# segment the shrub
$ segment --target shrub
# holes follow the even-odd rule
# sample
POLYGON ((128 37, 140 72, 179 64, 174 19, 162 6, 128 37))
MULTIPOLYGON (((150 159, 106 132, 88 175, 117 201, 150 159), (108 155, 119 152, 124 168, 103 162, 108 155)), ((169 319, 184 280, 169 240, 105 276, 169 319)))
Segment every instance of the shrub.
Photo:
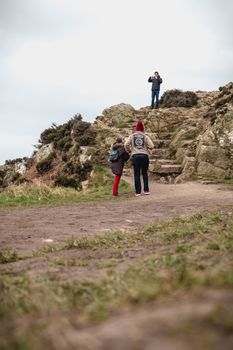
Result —
POLYGON ((73 136, 76 142, 81 146, 87 146, 95 143, 96 134, 96 130, 91 126, 91 123, 85 122, 79 120, 75 122, 75 123, 73 126, 73 136))
POLYGON ((76 175, 75 174, 71 175, 62 174, 58 174, 56 177, 55 182, 55 186, 60 186, 67 187, 78 188, 80 187, 80 183, 76 175))
POLYGON ((68 135, 69 136, 65 136, 58 141, 54 144, 57 149, 63 151, 61 150, 65 151, 69 150, 69 149, 72 145, 72 140, 70 136, 68 135))
POLYGON ((36 168, 38 172, 38 173, 42 174, 47 172, 52 169, 52 162, 55 156, 55 152, 52 152, 47 158, 42 160, 36 164, 36 168))
POLYGON ((186 92, 176 89, 172 89, 174 90, 167 90, 162 96, 160 102, 161 103, 163 107, 169 107, 167 108, 174 107, 191 107, 196 105, 198 100, 197 96, 194 92, 190 91, 184 91, 186 92))
POLYGON ((70 149, 75 140, 80 146, 86 146, 95 143, 96 133, 95 129, 92 127, 91 123, 82 121, 81 115, 76 115, 66 123, 62 125, 57 126, 54 122, 51 127, 45 130, 41 133, 39 143, 46 144, 53 143, 55 148, 62 151, 66 151, 70 149))
POLYGON ((0 264, 4 264, 17 261, 19 260, 18 253, 14 250, 7 250, 9 251, 1 252, 0 250, 0 264))
POLYGON ((74 158, 70 160, 69 160, 58 173, 55 180, 55 185, 58 186, 71 187, 76 188, 80 188, 80 184, 81 182, 86 180, 88 177, 92 169, 92 163, 88 161, 83 164, 82 164, 74 158))

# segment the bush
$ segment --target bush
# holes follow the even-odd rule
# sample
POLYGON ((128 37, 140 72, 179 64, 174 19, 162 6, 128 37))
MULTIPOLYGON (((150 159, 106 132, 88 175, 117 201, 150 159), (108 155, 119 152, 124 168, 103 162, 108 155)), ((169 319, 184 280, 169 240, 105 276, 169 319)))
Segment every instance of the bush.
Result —
POLYGON ((95 129, 92 127, 91 123, 82 121, 81 115, 77 115, 66 123, 62 125, 57 126, 54 122, 51 127, 45 130, 41 133, 39 142, 43 145, 53 143, 55 148, 61 151, 65 151, 69 150, 72 146, 75 140, 80 146, 87 146, 95 143, 96 133, 95 129))
POLYGON ((186 92, 176 89, 172 89, 174 90, 167 90, 162 96, 160 102, 161 103, 163 107, 169 107, 167 108, 174 107, 186 107, 186 108, 194 106, 197 104, 198 97, 197 96, 194 92, 190 91, 184 91, 186 92))
POLYGON ((36 164, 36 168, 38 172, 38 173, 42 174, 47 172, 52 169, 52 162, 55 156, 55 153, 54 152, 50 154, 47 158, 42 160, 36 164))
POLYGON ((55 185, 58 186, 71 187, 76 188, 80 188, 81 186, 81 182, 87 180, 88 177, 92 169, 92 163, 88 161, 83 164, 82 164, 74 158, 65 163, 64 165, 60 171, 58 173, 55 180, 55 185))
POLYGON ((58 174, 55 180, 55 186, 59 186, 68 187, 76 188, 76 189, 80 187, 80 183, 76 175, 72 175, 58 174))
POLYGON ((79 120, 75 122, 75 123, 73 126, 73 136, 76 142, 81 146, 86 146, 91 145, 95 143, 96 135, 96 131, 91 125, 91 123, 85 122, 79 120))

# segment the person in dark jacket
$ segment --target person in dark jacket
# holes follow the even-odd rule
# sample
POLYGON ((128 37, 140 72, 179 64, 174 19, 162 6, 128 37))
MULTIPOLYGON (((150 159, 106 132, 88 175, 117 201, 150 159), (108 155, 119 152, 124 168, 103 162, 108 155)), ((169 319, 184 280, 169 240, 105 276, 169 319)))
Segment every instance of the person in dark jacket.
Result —
POLYGON ((156 108, 159 108, 159 99, 160 85, 162 82, 163 81, 158 72, 155 72, 154 75, 149 77, 148 82, 152 83, 152 89, 151 87, 152 92, 151 97, 151 109, 155 108, 154 107, 154 101, 156 97, 156 108))
POLYGON ((119 156, 117 161, 111 162, 111 169, 114 175, 115 175, 112 191, 112 195, 114 196, 118 196, 118 186, 122 175, 125 162, 129 159, 129 155, 127 151, 125 150, 123 141, 121 138, 117 138, 115 142, 113 144, 111 148, 115 150, 117 149, 119 153, 119 156))

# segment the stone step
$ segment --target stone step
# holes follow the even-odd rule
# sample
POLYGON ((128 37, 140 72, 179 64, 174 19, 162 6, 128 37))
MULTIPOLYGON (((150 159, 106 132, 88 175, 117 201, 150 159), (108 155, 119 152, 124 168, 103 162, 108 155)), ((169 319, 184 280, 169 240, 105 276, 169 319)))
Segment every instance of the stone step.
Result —
POLYGON ((151 156, 155 158, 162 159, 166 159, 168 158, 167 153, 167 148, 156 148, 151 151, 151 156))
POLYGON ((160 139, 156 138, 158 139, 152 140, 154 144, 154 147, 157 148, 166 148, 170 145, 171 141, 172 140, 166 139, 160 139))
POLYGON ((172 132, 158 132, 157 135, 159 139, 171 139, 173 137, 174 133, 172 132))
POLYGON ((174 164, 175 165, 181 165, 176 163, 178 162, 174 161, 176 160, 168 159, 156 159, 157 164, 160 165, 172 164, 170 165, 174 164))
POLYGON ((183 140, 181 143, 181 146, 179 147, 184 147, 188 146, 193 143, 194 140, 189 140, 191 139, 187 140, 183 140))
POLYGON ((150 156, 150 163, 152 164, 156 164, 157 163, 157 159, 155 158, 152 157, 154 156, 150 156))
POLYGON ((149 173, 154 173, 155 164, 152 162, 151 163, 151 159, 149 165, 148 171, 149 169, 149 173))
POLYGON ((153 173, 162 175, 163 174, 178 174, 182 172, 182 168, 180 164, 166 164, 162 165, 159 166, 157 164, 152 171, 153 173))

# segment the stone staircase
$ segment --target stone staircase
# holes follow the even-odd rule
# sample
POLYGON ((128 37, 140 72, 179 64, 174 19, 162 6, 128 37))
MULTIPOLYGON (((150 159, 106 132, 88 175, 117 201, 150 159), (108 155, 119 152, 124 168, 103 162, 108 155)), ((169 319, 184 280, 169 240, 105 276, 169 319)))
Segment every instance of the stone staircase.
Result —
POLYGON ((168 154, 169 154, 168 150, 172 137, 172 133, 148 133, 152 140, 155 146, 151 153, 150 158, 149 173, 150 171, 150 175, 160 182, 167 183, 172 183, 177 176, 181 174, 182 170, 181 164, 178 164, 175 160, 170 158, 168 154))
MULTIPOLYGON (((181 174, 182 170, 182 166, 169 156, 168 149, 172 139, 173 133, 169 132, 148 132, 145 130, 147 135, 150 137, 154 144, 154 148, 151 152, 150 157, 149 171, 149 175, 158 181, 162 183, 173 183, 176 177, 181 174)), ((147 118, 148 110, 142 110, 136 111, 136 119, 139 119, 143 121, 147 118)), ((131 133, 134 129, 132 124, 128 126, 128 131, 131 130, 131 133)), ((125 175, 130 174, 130 169, 126 168, 124 173, 125 175)))

